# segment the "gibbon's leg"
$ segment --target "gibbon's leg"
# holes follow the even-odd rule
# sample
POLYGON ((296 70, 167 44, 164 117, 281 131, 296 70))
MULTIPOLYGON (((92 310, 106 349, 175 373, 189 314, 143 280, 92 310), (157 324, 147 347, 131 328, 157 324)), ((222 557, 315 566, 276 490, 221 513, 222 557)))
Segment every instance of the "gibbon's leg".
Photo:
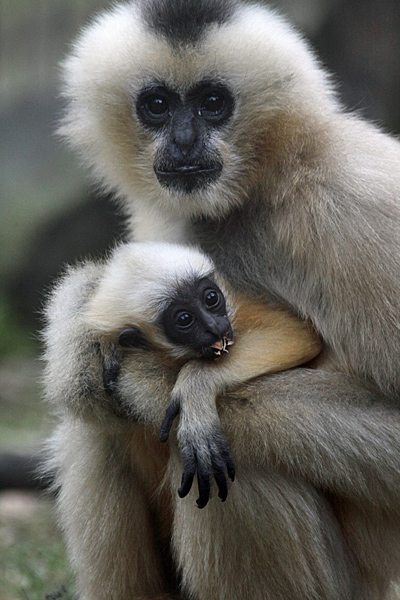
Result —
POLYGON ((398 600, 400 594, 391 595, 393 584, 399 581, 400 547, 400 518, 399 511, 393 512, 374 506, 369 503, 356 502, 342 497, 331 495, 330 500, 336 517, 339 523, 346 543, 358 567, 357 588, 356 600, 378 600, 383 599, 398 600))
POLYGON ((59 496, 58 509, 77 583, 77 591, 79 600, 166 600, 175 597, 170 593, 172 582, 169 562, 167 558, 169 550, 169 494, 157 491, 157 479, 153 473, 153 481, 147 481, 143 475, 147 468, 152 471, 158 461, 158 477, 161 477, 166 464, 165 458, 159 448, 158 460, 154 459, 155 447, 159 442, 152 436, 147 440, 142 433, 134 430, 135 426, 116 428, 112 435, 109 430, 94 423, 86 424, 79 420, 69 419, 64 422, 55 433, 54 443, 57 447, 59 496), (141 464, 137 467, 135 463, 141 460, 141 464))
MULTIPOLYGON (((248 470, 241 469, 238 461, 239 472, 226 503, 211 502, 201 512, 189 498, 177 500, 174 513, 173 542, 182 578, 183 588, 200 600, 216 599, 221 600, 278 600, 285 599, 308 600, 353 600, 355 568, 330 505, 312 485, 296 478, 253 468, 248 470)), ((173 453, 170 468, 173 488, 178 485, 181 469, 178 451, 173 453)))
POLYGON ((391 511, 399 509, 398 496, 400 485, 400 410, 395 406, 383 403, 381 393, 366 389, 364 384, 358 385, 352 378, 337 372, 308 369, 299 369, 260 378, 220 397, 218 405, 220 419, 233 453, 239 457, 242 467, 250 468, 254 465, 264 464, 267 468, 280 469, 287 473, 293 473, 312 482, 314 486, 357 501, 369 501, 372 505, 391 511))
MULTIPOLYGON (((61 423, 48 445, 48 459, 44 469, 56 479, 54 486, 57 490, 60 521, 67 540, 68 551, 76 574, 80 600, 165 600, 173 598, 174 578, 171 578, 169 543, 171 517, 169 496, 160 487, 168 458, 168 450, 144 427, 119 416, 121 409, 117 394, 111 394, 116 382, 110 377, 103 382, 104 363, 109 367, 116 352, 115 347, 98 339, 82 324, 82 312, 102 273, 102 266, 89 263, 83 267, 71 269, 59 283, 48 305, 47 314, 48 321, 44 336, 46 344, 45 358, 47 363, 44 376, 45 390, 48 400, 59 415, 61 423)), ((148 357, 147 370, 154 374, 156 367, 148 357)), ((165 399, 163 411, 169 397, 171 386, 165 399)), ((140 371, 140 365, 136 363, 136 376, 140 371)), ((155 394, 149 384, 149 393, 155 394)), ((116 368, 114 378, 119 374, 116 368)), ((156 377, 154 385, 159 385, 156 377)))

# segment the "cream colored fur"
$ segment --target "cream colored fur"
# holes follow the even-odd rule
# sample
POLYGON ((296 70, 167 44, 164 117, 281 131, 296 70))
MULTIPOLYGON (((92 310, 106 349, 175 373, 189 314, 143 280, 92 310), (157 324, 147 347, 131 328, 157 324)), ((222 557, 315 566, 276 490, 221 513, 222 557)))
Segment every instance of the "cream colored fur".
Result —
MULTIPOLYGON (((341 108, 327 76, 301 37, 275 13, 264 7, 239 4, 228 23, 207 27, 195 44, 169 46, 166 38, 147 28, 140 11, 146 0, 109 9, 82 33, 64 66, 64 92, 68 105, 60 132, 90 166, 96 180, 115 193, 124 206, 134 240, 176 242, 196 246, 210 256, 220 276, 242 298, 302 316, 322 336, 325 357, 315 370, 300 368, 259 379, 219 398, 218 417, 234 456, 238 474, 225 505, 213 498, 202 512, 195 507, 192 494, 180 501, 175 492, 182 469, 180 450, 187 426, 172 432, 170 460, 155 438, 174 387, 184 375, 165 349, 123 354, 98 322, 93 330, 85 320, 88 306, 104 278, 104 266, 91 264, 68 271, 48 307, 46 387, 48 398, 59 407, 64 423, 52 443, 61 487, 60 514, 77 574, 81 600, 145 600, 175 597, 206 600, 383 600, 389 598, 391 582, 400 579, 399 448, 400 338, 400 142, 341 108), (216 78, 230 88, 236 104, 231 120, 206 141, 219 152, 224 167, 218 180, 192 195, 160 187, 152 165, 161 140, 141 125, 134 108, 142 86, 160 81, 183 90, 209 77, 216 78), (120 361, 117 398, 107 397, 102 384, 103 365, 111 359, 120 361), (176 563, 171 568, 170 542, 176 563), (133 422, 120 419, 121 409, 133 422), (166 485, 159 487, 166 471, 166 485)), ((216 419, 214 396, 195 368, 185 382, 197 383, 196 397, 207 398, 211 421, 216 419)), ((185 412, 186 398, 181 421, 194 426, 185 442, 213 440, 208 428, 185 412)), ((118 290, 109 290, 118 317, 118 290)), ((240 376, 249 377, 247 366, 258 368, 253 356, 240 376)))
POLYGON ((77 581, 79 600, 148 600, 173 598, 173 582, 181 572, 183 588, 176 597, 214 598, 240 600, 249 595, 258 600, 292 597, 307 600, 355 598, 373 600, 384 595, 393 566, 400 561, 396 515, 398 510, 400 418, 397 409, 377 403, 373 393, 366 397, 361 386, 344 384, 338 374, 297 370, 297 386, 313 382, 313 393, 293 400, 292 378, 274 375, 254 382, 220 398, 218 415, 236 459, 237 475, 225 505, 213 498, 202 512, 195 506, 193 494, 181 501, 176 494, 182 467, 175 433, 171 440, 171 452, 156 439, 180 366, 163 350, 120 354, 119 399, 131 414, 131 419, 121 419, 115 412, 115 399, 107 397, 101 382, 103 361, 109 352, 120 352, 108 335, 86 334, 85 313, 104 275, 105 267, 89 264, 69 272, 55 291, 48 309, 46 391, 61 422, 49 443, 49 470, 57 470, 58 507, 77 581), (364 575, 361 587, 350 581, 352 570, 343 544, 350 544, 364 575), (171 571, 170 534, 178 571, 171 571), (326 491, 337 501, 333 504, 326 499, 326 491), (377 532, 366 531, 377 523, 377 532), (93 344, 99 344, 99 352, 93 352, 93 344))
POLYGON ((137 241, 155 239, 169 241, 187 241, 184 232, 185 221, 194 214, 220 215, 238 204, 258 165, 254 142, 259 136, 253 137, 250 132, 259 130, 260 125, 279 116, 283 106, 287 112, 307 111, 315 114, 315 103, 335 109, 335 102, 328 86, 324 72, 316 68, 316 62, 298 35, 276 14, 261 7, 241 7, 232 24, 220 27, 212 27, 196 52, 172 50, 166 41, 152 34, 141 25, 138 9, 133 3, 117 6, 97 19, 76 42, 74 50, 65 62, 64 69, 65 82, 64 93, 71 103, 60 131, 74 148, 78 149, 93 169, 95 177, 124 198, 131 213, 134 208, 133 225, 137 241), (184 194, 180 196, 160 188, 154 173, 147 168, 153 162, 156 146, 132 116, 135 98, 143 86, 156 79, 184 89, 198 81, 214 76, 229 83, 239 97, 232 125, 227 134, 222 132, 214 138, 224 162, 224 171, 217 184, 198 194, 192 194, 189 202, 184 194), (245 105, 240 101, 241 96, 246 99, 245 105), (169 236, 171 224, 174 237, 169 236), (177 223, 182 223, 178 234, 177 223))
POLYGON ((113 253, 112 257, 107 263, 96 293, 87 307, 85 319, 89 328, 98 333, 113 333, 114 337, 123 329, 129 325, 135 325, 147 328, 148 325, 154 326, 158 318, 180 284, 194 276, 201 278, 213 273, 214 267, 209 259, 199 251, 178 245, 147 242, 148 243, 133 243, 119 246, 113 253))

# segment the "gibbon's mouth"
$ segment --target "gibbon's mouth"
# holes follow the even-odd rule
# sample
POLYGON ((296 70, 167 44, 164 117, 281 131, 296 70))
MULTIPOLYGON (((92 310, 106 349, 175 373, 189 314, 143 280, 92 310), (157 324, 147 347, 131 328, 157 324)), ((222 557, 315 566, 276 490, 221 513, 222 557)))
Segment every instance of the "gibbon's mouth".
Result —
POLYGON ((156 168, 154 169, 157 176, 165 176, 169 177, 180 176, 186 176, 203 174, 218 173, 222 170, 222 166, 220 165, 210 167, 206 167, 199 165, 185 165, 172 169, 167 169, 156 168))
POLYGON ((221 356, 223 352, 227 353, 229 352, 227 348, 233 344, 234 343, 232 339, 231 338, 230 332, 227 332, 226 336, 214 343, 211 347, 213 349, 215 358, 216 357, 221 356))
POLYGON ((217 164, 212 166, 194 165, 187 165, 171 168, 166 168, 154 167, 154 171, 161 186, 174 188, 186 192, 191 192, 203 188, 207 186, 218 178, 222 170, 222 165, 217 164))
POLYGON ((232 345, 234 342, 232 338, 232 329, 230 329, 223 338, 219 339, 210 346, 204 347, 201 349, 200 354, 203 358, 214 359, 220 357, 224 353, 229 353, 228 347, 232 345))

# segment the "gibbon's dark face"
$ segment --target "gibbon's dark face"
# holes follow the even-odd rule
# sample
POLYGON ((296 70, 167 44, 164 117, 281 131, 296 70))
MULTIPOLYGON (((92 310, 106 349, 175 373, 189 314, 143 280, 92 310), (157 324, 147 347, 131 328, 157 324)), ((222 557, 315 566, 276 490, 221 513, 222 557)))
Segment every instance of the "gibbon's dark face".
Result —
POLYGON ((160 140, 153 167, 157 178, 161 186, 186 193, 194 192, 202 189, 218 179, 223 169, 223 160, 212 144, 212 136, 229 122, 234 110, 234 97, 228 88, 220 82, 209 80, 197 84, 183 94, 163 83, 155 83, 144 88, 139 95, 136 104, 138 118, 144 127, 154 132, 160 140))
POLYGON ((206 358, 211 358, 220 355, 219 341, 224 347, 226 341, 232 340, 232 330, 230 322, 227 316, 226 302, 223 293, 211 279, 206 277, 199 279, 195 279, 180 287, 161 316, 161 323, 168 340, 174 344, 192 349, 196 354, 206 358))

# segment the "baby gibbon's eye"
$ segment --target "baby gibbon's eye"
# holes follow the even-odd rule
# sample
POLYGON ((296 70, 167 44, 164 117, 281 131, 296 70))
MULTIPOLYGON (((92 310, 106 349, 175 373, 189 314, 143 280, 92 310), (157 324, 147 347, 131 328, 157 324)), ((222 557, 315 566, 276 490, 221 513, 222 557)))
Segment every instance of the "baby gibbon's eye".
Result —
POLYGON ((192 325, 194 321, 194 317, 191 314, 184 311, 179 311, 174 317, 174 321, 177 327, 181 328, 183 329, 188 328, 192 325))
POLYGON ((207 290, 205 294, 204 301, 205 304, 207 308, 212 308, 217 307, 220 301, 220 297, 219 293, 215 290, 207 290))

